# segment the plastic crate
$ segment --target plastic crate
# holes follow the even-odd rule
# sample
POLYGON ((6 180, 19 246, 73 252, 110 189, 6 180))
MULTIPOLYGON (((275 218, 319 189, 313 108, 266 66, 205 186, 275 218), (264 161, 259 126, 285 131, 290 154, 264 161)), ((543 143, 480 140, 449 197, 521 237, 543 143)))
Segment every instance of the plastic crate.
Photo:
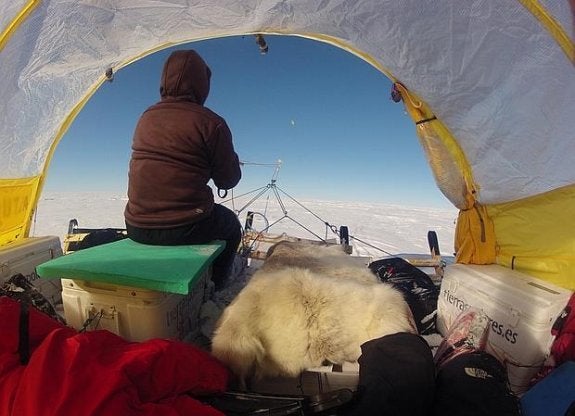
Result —
POLYGON ((49 260, 62 256, 63 253, 59 237, 53 236, 46 236, 42 237, 32 237, 8 244, 4 246, 0 249, 0 282, 4 282, 12 276, 19 273, 25 276, 53 306, 61 303, 61 291, 62 289, 60 279, 55 279, 48 281, 40 278, 36 272, 37 266, 49 260))
POLYGON ((209 267, 196 282, 187 295, 155 291, 146 289, 116 285, 108 283, 70 279, 62 279, 63 290, 62 294, 65 318, 69 325, 78 330, 83 328, 87 330, 106 329, 131 341, 142 341, 153 338, 163 338, 189 341, 198 336, 200 329, 200 310, 204 300, 206 286, 211 274, 209 267))
POLYGON ((571 296, 571 291, 519 272, 497 265, 470 265, 454 264, 446 267, 441 285, 437 313, 437 327, 441 334, 445 336, 451 324, 461 312, 471 306, 481 309, 490 319, 490 331, 488 341, 488 351, 506 361, 510 385, 514 392, 521 394, 528 388, 531 379, 541 367, 548 356, 554 337, 551 332, 551 328, 571 296))

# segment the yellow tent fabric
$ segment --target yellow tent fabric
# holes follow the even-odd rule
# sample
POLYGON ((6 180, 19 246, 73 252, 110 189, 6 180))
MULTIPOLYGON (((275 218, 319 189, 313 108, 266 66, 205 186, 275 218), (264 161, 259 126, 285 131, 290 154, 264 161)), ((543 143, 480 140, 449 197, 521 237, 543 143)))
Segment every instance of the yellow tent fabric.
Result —
POLYGON ((485 207, 475 204, 472 208, 465 210, 461 210, 458 218, 456 230, 455 242, 456 262, 466 264, 490 264, 495 263, 496 257, 496 250, 494 229, 494 225, 487 213, 485 207))
POLYGON ((415 128, 441 191, 462 212, 458 229, 458 260, 474 262, 497 262, 529 271, 575 289, 573 246, 575 237, 575 203, 573 199, 575 140, 575 0, 534 0, 463 2, 455 0, 371 0, 311 2, 307 0, 158 0, 151 2, 136 0, 13 0, 0 3, 0 115, 0 245, 27 236, 30 222, 55 147, 84 104, 103 82, 108 68, 116 72, 134 61, 163 48, 202 39, 255 33, 303 36, 340 47, 366 60, 400 86, 404 103, 415 124, 415 128), (475 235, 482 225, 493 224, 493 233, 475 235))
POLYGON ((508 267, 513 268, 549 281, 563 287, 574 288, 575 272, 575 240, 573 236, 573 225, 575 213, 574 207, 575 201, 575 186, 569 186, 523 200, 488 206, 489 215, 493 219, 498 245, 497 262, 508 267))

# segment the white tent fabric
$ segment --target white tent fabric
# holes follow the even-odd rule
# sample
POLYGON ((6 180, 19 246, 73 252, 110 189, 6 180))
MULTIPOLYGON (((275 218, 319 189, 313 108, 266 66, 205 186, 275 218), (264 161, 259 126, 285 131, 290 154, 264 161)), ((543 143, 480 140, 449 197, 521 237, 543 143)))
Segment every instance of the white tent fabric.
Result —
POLYGON ((0 15, 0 33, 3 33, 8 27, 11 23, 24 8, 27 2, 23 0, 16 0, 11 2, 6 2, 6 4, 2 4, 0 7, 2 7, 2 12, 0 15))
POLYGON ((50 149, 74 116, 74 111, 103 81, 107 67, 116 70, 145 55, 161 48, 194 40, 247 33, 274 33, 300 35, 329 41, 371 58, 371 62, 420 97, 455 137, 469 164, 478 188, 477 201, 484 203, 498 203, 520 199, 575 183, 573 160, 575 153, 575 72, 572 55, 574 32, 573 13, 569 0, 524 1, 370 0, 327 0, 316 2, 305 0, 219 0, 215 1, 171 0, 52 0, 25 2, 20 0, 0 3, 0 21, 3 32, 27 5, 35 6, 13 31, 7 33, 0 54, 1 77, 0 124, 0 179, 38 176, 44 171, 50 149), (526 5, 543 10, 548 20, 538 18, 526 5), (557 42, 558 36, 567 40, 566 46, 557 42))

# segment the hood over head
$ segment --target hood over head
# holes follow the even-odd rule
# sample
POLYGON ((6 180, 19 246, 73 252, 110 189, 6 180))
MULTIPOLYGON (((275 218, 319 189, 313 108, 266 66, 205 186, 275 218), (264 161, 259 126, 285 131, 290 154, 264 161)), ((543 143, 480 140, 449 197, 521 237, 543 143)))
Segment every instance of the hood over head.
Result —
POLYGON ((209 93, 210 85, 211 71, 205 62, 198 53, 193 50, 179 50, 172 53, 168 58, 164 64, 161 80, 160 91, 161 98, 177 98, 189 100, 200 104, 204 103, 209 93))

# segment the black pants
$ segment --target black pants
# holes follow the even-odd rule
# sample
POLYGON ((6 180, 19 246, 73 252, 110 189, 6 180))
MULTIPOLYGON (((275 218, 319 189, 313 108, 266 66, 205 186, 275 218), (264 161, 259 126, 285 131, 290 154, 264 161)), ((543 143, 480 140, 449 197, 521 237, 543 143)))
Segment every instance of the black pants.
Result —
POLYGON ((135 227, 126 223, 128 237, 141 244, 158 245, 182 245, 207 243, 214 240, 222 240, 226 242, 226 246, 213 263, 213 280, 217 290, 222 288, 229 275, 234 258, 241 239, 241 225, 236 215, 229 209, 216 203, 211 215, 205 219, 196 223, 180 227, 165 229, 148 229, 135 227))
POLYGON ((446 364, 436 372, 431 351, 424 339, 416 335, 404 333, 399 333, 372 340, 362 345, 362 354, 359 360, 360 367, 357 401, 345 415, 363 416, 520 416, 519 401, 508 389, 505 369, 495 358, 484 352, 476 352, 459 356, 446 364))

